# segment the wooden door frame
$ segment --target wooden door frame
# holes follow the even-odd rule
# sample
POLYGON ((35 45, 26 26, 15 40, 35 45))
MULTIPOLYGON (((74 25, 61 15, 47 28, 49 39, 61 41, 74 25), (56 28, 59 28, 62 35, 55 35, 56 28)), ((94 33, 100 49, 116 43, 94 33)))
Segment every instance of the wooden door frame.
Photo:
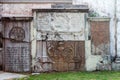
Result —
MULTIPOLYGON (((30 35, 30 37, 29 37, 29 49, 30 49, 30 51, 29 51, 29 57, 30 57, 30 66, 29 67, 30 67, 30 71, 28 72, 27 73, 31 73, 32 72, 31 66, 32 66, 32 59, 31 59, 31 23, 33 18, 32 17, 2 17, 1 21, 2 21, 2 27, 3 27, 3 54, 2 57, 3 57, 2 63, 3 63, 3 67, 2 68, 3 68, 3 71, 7 72, 5 70, 5 65, 4 62, 5 62, 5 55, 4 55, 5 54, 5 40, 6 39, 4 35, 5 35, 5 26, 6 24, 5 24, 5 21, 29 21, 30 23, 29 25, 30 25, 29 27, 29 35, 30 35)), ((18 72, 18 73, 20 73, 18 72)), ((26 72, 25 73, 26 73, 26 72)))

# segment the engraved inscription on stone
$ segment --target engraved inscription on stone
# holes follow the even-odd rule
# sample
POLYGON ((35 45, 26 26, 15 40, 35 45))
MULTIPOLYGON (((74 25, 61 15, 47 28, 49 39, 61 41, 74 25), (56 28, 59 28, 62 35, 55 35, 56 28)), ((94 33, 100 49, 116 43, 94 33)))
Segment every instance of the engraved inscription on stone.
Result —
POLYGON ((6 54, 8 55, 5 55, 6 59, 6 61, 5 62, 9 70, 10 69, 14 69, 14 71, 21 71, 22 70, 23 71, 28 70, 29 72, 29 69, 28 69, 30 65, 29 62, 30 58, 29 57, 29 51, 27 47, 7 47, 6 50, 6 54))

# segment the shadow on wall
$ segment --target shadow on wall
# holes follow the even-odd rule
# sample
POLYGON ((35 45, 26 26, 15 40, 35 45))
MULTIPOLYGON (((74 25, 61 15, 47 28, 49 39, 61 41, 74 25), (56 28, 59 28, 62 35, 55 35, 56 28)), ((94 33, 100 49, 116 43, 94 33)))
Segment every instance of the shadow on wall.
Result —
POLYGON ((3 36, 1 32, 0 33, 0 70, 2 70, 2 53, 3 43, 3 39, 2 41, 3 37, 3 36))

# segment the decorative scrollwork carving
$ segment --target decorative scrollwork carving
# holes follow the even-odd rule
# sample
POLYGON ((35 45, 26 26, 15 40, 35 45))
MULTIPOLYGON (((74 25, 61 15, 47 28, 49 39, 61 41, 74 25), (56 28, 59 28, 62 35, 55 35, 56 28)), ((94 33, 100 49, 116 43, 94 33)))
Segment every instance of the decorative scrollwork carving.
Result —
POLYGON ((54 61, 59 61, 61 59, 65 61, 65 62, 69 62, 73 59, 74 55, 74 50, 72 46, 73 45, 66 45, 66 43, 64 42, 48 42, 48 46, 49 44, 48 49, 48 54, 50 58, 54 61))

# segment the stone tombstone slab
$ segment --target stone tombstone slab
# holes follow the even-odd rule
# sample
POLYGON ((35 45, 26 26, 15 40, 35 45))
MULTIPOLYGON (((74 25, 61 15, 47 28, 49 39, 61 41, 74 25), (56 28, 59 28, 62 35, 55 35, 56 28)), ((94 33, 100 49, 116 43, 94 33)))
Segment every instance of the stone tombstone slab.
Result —
MULTIPOLYGON (((82 9, 66 8, 55 8, 51 9, 34 9, 34 26, 36 29, 36 50, 37 50, 35 58, 39 60, 39 63, 40 65, 35 65, 35 67, 39 67, 39 69, 34 69, 38 72, 47 71, 66 71, 85 70, 85 47, 84 43, 85 37, 85 29, 86 19, 85 17, 88 10, 86 9, 80 8, 82 9)), ((37 64, 37 60, 34 62, 37 64)))
POLYGON ((85 28, 85 13, 79 13, 81 12, 76 13, 66 12, 38 12, 37 15, 37 40, 42 40, 43 38, 41 37, 44 37, 39 35, 47 35, 47 39, 50 40, 85 40, 85 32, 84 34, 85 28))

